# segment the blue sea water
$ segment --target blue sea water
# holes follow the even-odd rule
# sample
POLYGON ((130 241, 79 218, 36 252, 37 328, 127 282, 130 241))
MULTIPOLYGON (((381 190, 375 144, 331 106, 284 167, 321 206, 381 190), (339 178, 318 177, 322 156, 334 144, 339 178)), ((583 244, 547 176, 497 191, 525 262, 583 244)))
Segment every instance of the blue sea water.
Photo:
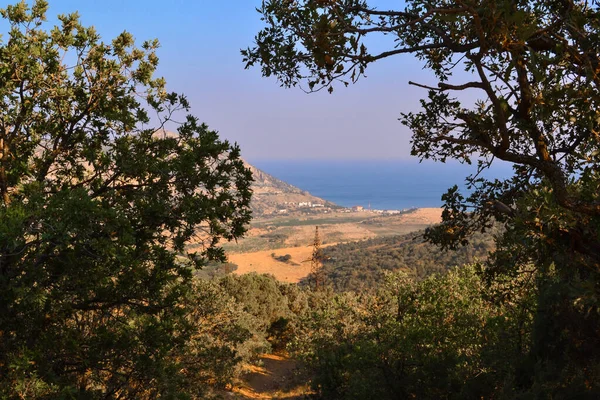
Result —
MULTIPOLYGON (((419 163, 415 161, 362 161, 284 160, 262 160, 250 162, 256 167, 282 180, 309 192, 314 195, 342 206, 349 207, 360 205, 366 208, 392 210, 419 207, 440 207, 443 203, 440 197, 455 184, 465 191, 464 178, 475 171, 475 166, 463 165, 458 163, 446 164, 429 162, 419 163)), ((487 178, 502 178, 510 176, 511 168, 507 165, 500 165, 485 173, 487 178)))

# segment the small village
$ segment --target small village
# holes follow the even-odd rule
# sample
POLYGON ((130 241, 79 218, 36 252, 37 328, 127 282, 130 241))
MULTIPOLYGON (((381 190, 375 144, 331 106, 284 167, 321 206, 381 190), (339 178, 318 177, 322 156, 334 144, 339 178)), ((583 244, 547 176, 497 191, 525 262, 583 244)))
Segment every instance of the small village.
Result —
POLYGON ((313 213, 317 212, 325 214, 333 212, 353 213, 354 212, 369 212, 382 215, 398 215, 415 210, 416 207, 397 210, 399 209, 373 209, 369 206, 365 208, 363 205, 357 205, 350 207, 343 207, 335 205, 331 203, 320 203, 308 201, 298 202, 293 202, 285 202, 275 211, 270 214, 278 214, 283 215, 297 212, 304 213, 308 212, 313 213))

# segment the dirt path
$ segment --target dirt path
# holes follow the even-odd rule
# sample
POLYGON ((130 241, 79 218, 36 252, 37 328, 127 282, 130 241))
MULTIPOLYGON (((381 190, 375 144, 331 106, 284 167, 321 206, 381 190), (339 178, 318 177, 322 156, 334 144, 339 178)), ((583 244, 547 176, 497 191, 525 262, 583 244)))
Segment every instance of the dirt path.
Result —
POLYGON ((235 399, 276 399, 297 400, 304 399, 306 395, 311 393, 306 380, 298 376, 298 365, 297 361, 290 359, 285 356, 271 354, 261 355, 262 367, 250 366, 242 378, 242 383, 238 386, 234 387, 227 397, 235 399))

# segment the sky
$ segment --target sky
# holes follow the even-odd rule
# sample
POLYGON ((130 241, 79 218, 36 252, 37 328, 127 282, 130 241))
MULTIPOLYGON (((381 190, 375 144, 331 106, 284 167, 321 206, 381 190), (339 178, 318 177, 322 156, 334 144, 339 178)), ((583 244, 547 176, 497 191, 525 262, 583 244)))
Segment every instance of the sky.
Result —
MULTIPOLYGON (((418 110, 419 98, 426 96, 425 90, 408 85, 408 80, 428 82, 431 74, 421 69, 421 64, 409 55, 382 60, 370 66, 367 71, 368 78, 346 88, 339 87, 332 95, 325 92, 307 94, 298 89, 284 89, 272 78, 262 78, 258 67, 245 71, 240 49, 252 46, 254 37, 262 26, 259 15, 255 10, 261 0, 171 0, 167 1, 141 0, 49 0, 48 21, 53 22, 57 14, 78 11, 84 25, 93 25, 107 42, 124 30, 133 34, 139 44, 148 39, 156 38, 160 41, 158 74, 167 80, 167 90, 186 94, 191 104, 191 112, 225 138, 240 145, 243 157, 249 160, 314 159, 353 160, 394 159, 410 159, 410 133, 398 120, 401 112, 418 110)), ((400 2, 379 0, 372 3, 387 9, 400 2)))

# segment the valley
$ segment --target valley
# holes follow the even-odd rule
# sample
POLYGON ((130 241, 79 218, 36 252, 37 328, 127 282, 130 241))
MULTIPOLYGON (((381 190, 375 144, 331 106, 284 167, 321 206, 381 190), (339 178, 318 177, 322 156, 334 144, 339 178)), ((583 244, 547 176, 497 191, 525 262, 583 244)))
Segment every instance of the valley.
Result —
POLYGON ((327 214, 304 214, 293 216, 262 216, 253 221, 247 236, 235 243, 229 243, 225 247, 229 262, 238 266, 233 273, 242 274, 251 272, 272 274, 281 282, 296 283, 310 273, 310 263, 305 261, 310 259, 316 226, 318 226, 322 247, 332 246, 336 244, 382 237, 401 235, 420 230, 437 223, 441 221, 441 208, 425 208, 406 211, 398 215, 382 215, 367 211, 352 212, 334 211, 327 214), (279 261, 277 257, 291 255, 288 262, 279 261))

